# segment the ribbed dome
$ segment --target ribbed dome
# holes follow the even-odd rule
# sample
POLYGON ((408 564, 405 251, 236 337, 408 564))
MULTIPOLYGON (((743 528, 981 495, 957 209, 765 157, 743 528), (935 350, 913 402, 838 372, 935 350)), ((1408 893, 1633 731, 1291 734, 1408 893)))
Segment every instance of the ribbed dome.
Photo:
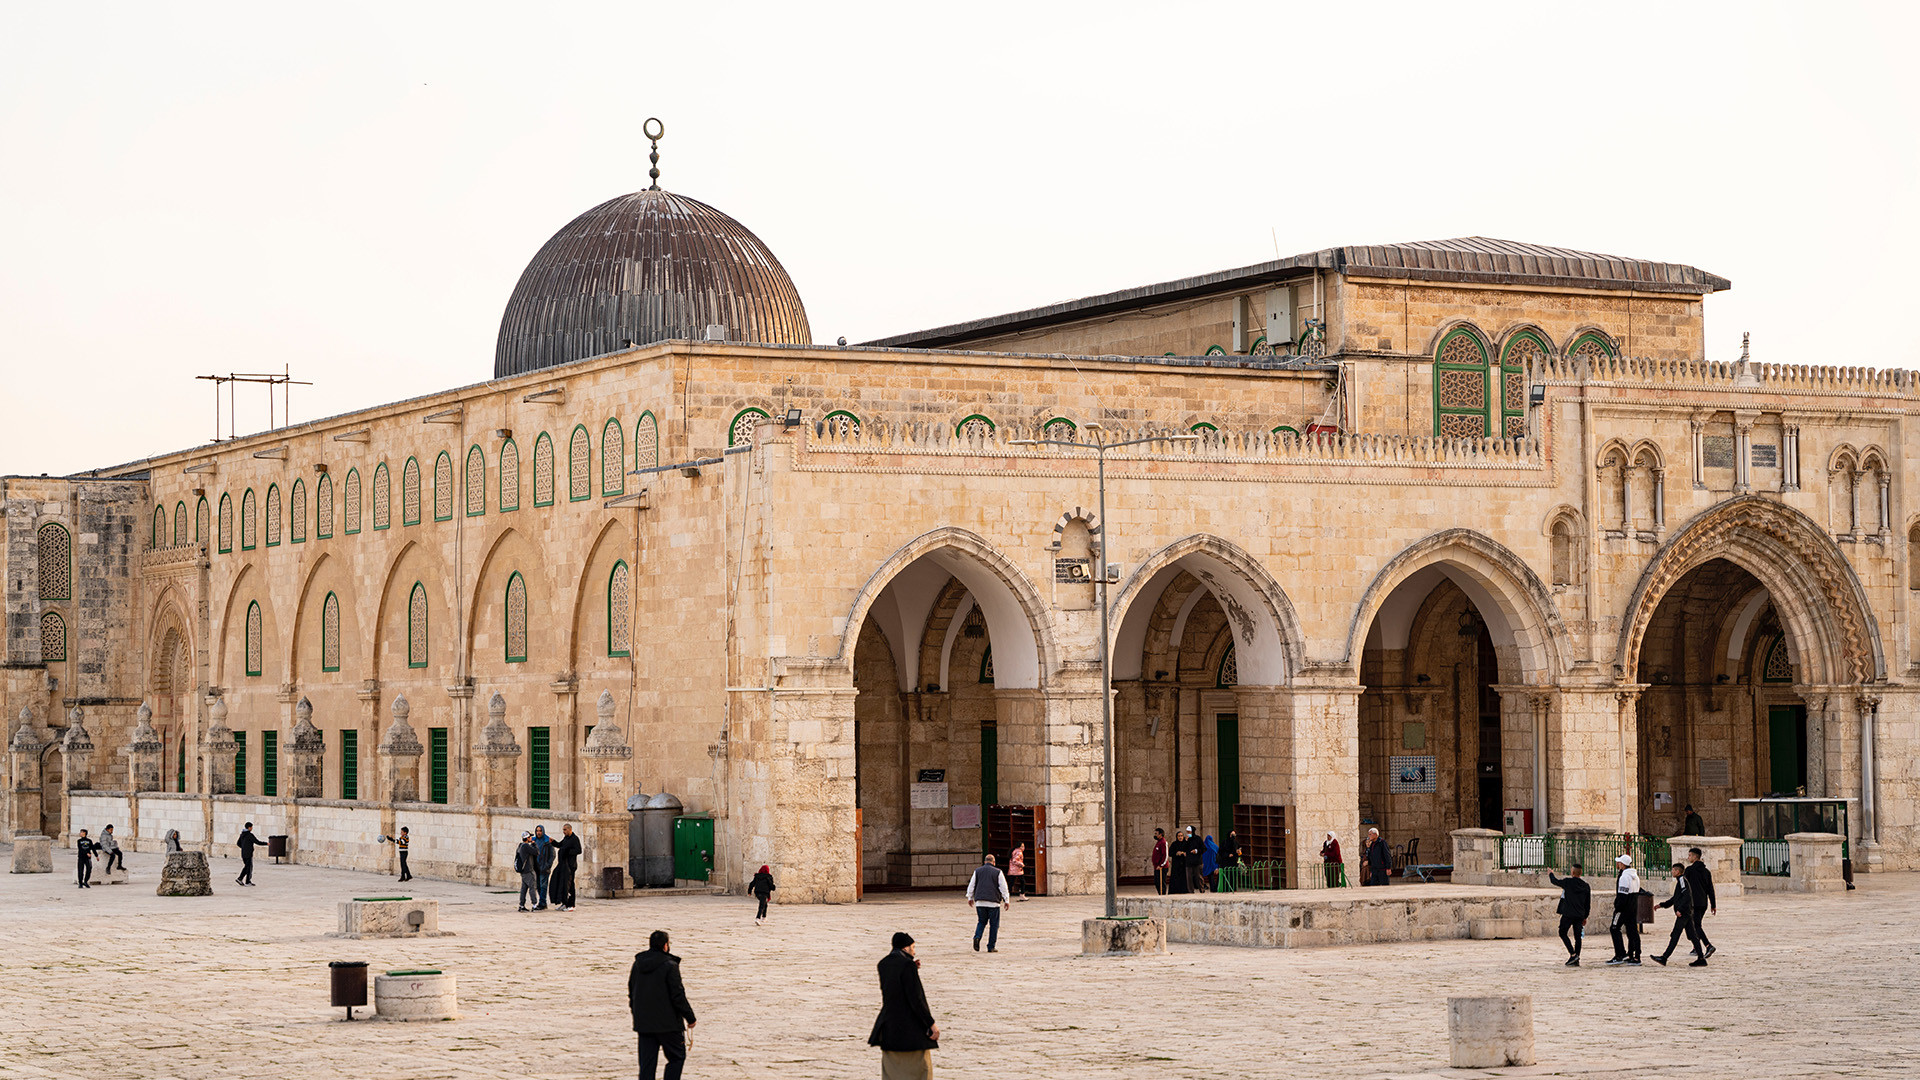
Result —
POLYGON ((659 190, 646 190, 609 200, 574 219, 543 246, 521 276, 503 315, 496 352, 495 378, 517 374, 666 339, 703 339, 710 324, 725 325, 727 341, 810 344, 811 336, 802 301, 782 265, 755 235, 729 216, 702 202, 659 190))

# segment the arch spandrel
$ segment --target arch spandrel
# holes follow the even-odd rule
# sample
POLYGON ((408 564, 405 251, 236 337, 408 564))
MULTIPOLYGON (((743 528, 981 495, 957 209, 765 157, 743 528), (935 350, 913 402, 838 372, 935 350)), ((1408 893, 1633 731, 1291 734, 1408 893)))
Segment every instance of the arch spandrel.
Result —
POLYGON ((1128 578, 1113 601, 1115 678, 1138 677, 1139 671, 1121 672, 1121 663, 1137 665, 1142 654, 1154 605, 1183 570, 1192 575, 1219 603, 1232 627, 1240 680, 1249 685, 1283 685, 1303 664, 1301 625, 1290 599, 1261 563, 1242 548, 1222 538, 1203 534, 1180 539, 1151 554, 1128 578))
POLYGON ((1766 586, 1808 672, 1820 683, 1869 683, 1885 677, 1884 650, 1862 586, 1834 541, 1804 514, 1756 495, 1734 498, 1698 516, 1658 551, 1638 581, 1623 618, 1617 653, 1616 675, 1627 679, 1637 670, 1644 637, 1659 604, 1672 586, 1694 568, 1719 557, 1744 568, 1766 586))

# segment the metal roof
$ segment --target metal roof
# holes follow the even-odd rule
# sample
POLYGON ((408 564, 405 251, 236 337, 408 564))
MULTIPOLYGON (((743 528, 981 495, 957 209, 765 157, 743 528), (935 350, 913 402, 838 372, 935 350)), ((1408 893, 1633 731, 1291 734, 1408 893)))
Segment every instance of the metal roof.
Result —
POLYGON ((873 346, 935 348, 978 338, 1016 332, 1122 312, 1126 310, 1232 292, 1304 277, 1315 268, 1350 276, 1618 290, 1699 295, 1731 288, 1729 280, 1688 265, 1656 262, 1477 236, 1397 244, 1341 246, 1230 270, 1143 286, 866 342, 873 346))

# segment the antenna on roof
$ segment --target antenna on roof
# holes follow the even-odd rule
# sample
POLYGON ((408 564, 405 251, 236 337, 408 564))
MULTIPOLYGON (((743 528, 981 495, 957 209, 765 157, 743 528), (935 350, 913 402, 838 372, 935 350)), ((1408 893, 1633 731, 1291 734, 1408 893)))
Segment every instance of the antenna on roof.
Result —
POLYGON ((649 175, 652 183, 648 190, 656 191, 661 190, 658 184, 660 173, 658 166, 659 157, 658 150, 658 142, 664 135, 664 124, 657 118, 649 118, 643 123, 643 134, 651 141, 652 147, 649 157, 651 164, 649 175))
POLYGON ((1748 363, 1750 356, 1750 352, 1749 348, 1750 340, 1750 332, 1743 332, 1742 337, 1742 350, 1740 360, 1743 363, 1748 363))

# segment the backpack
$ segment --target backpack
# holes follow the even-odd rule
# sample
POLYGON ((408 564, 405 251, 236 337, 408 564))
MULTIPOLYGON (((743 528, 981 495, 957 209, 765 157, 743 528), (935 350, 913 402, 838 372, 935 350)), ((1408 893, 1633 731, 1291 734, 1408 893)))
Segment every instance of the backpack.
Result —
POLYGON ((531 845, 523 844, 517 848, 514 864, 515 873, 524 873, 533 872, 536 867, 531 845))

